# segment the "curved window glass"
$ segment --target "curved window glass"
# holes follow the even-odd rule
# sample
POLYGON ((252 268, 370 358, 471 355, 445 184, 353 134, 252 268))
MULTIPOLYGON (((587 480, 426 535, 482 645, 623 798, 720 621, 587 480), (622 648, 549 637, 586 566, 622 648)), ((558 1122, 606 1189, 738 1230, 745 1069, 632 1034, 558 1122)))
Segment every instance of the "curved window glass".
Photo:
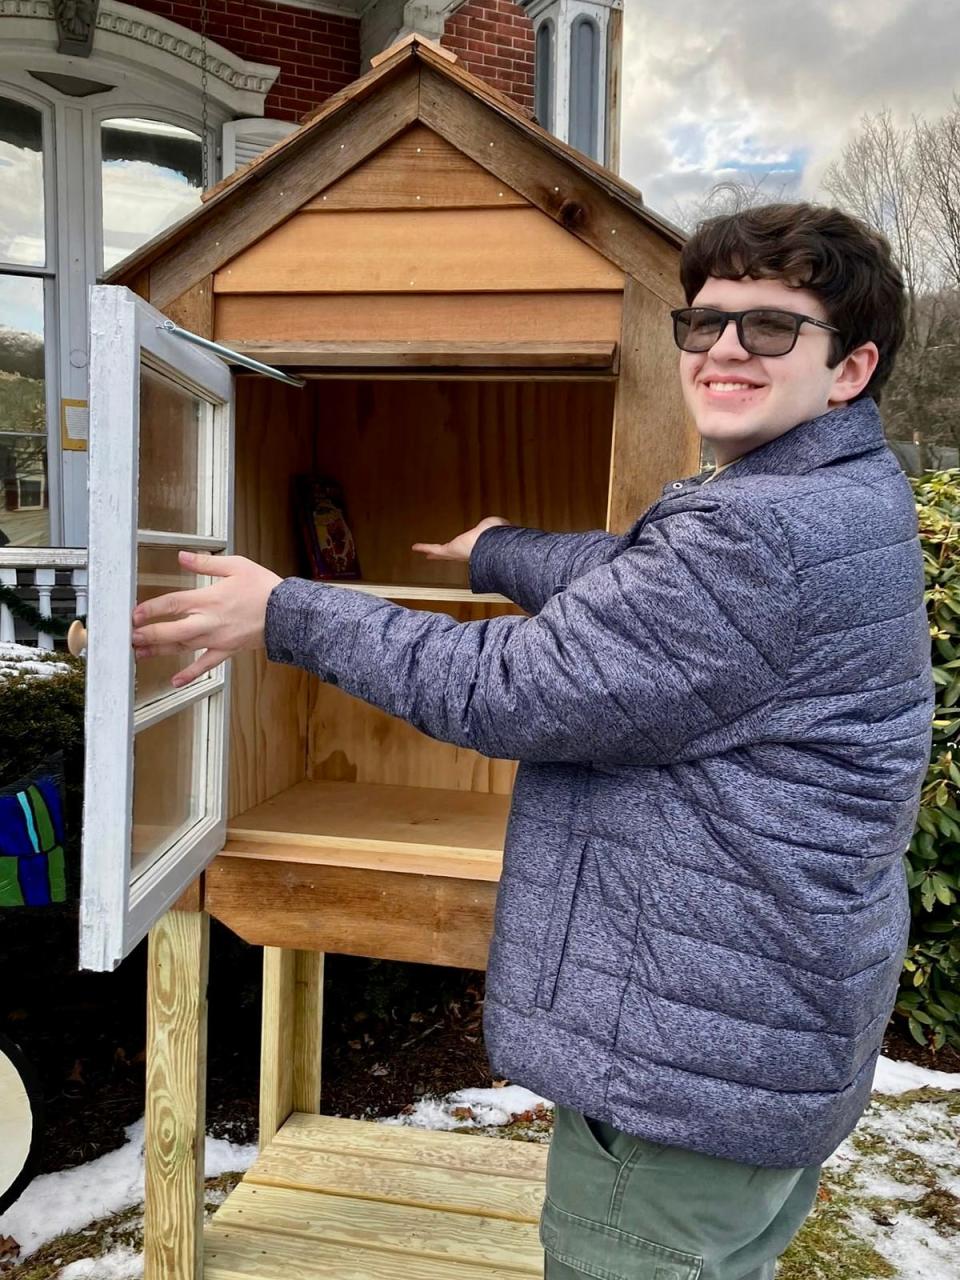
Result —
POLYGON ((554 128, 553 104, 554 100, 554 32, 552 22, 544 19, 537 28, 535 50, 535 116, 538 123, 544 128, 552 132, 554 128))
POLYGON ((598 26, 591 18, 581 16, 576 19, 571 28, 570 99, 569 140, 571 145, 593 158, 599 160, 598 146, 600 46, 598 26))
POLYGON ((0 262, 39 267, 45 266, 43 160, 43 134, 41 113, 35 107, 0 96, 0 262))
POLYGON ((115 118, 101 123, 102 225, 103 269, 108 270, 162 230, 188 213, 200 203, 202 188, 202 143, 199 135, 187 129, 161 121, 133 118, 115 118))

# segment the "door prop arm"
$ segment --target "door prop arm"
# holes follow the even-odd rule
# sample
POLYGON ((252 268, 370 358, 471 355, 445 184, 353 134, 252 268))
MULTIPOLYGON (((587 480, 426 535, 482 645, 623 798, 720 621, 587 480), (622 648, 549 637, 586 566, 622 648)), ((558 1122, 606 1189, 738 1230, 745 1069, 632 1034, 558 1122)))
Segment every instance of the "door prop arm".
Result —
POLYGON ((270 366, 176 325, 171 320, 167 320, 157 327, 171 334, 195 345, 210 351, 230 363, 235 364, 295 387, 302 388, 306 385, 306 380, 292 376, 274 367, 270 366))

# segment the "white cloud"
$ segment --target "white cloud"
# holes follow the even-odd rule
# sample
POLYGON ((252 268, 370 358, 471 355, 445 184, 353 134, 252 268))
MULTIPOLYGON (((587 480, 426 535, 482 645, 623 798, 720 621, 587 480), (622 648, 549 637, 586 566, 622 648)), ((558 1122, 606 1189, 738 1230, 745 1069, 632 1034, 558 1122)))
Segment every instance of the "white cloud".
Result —
POLYGON ((668 9, 646 0, 626 0, 622 124, 622 171, 652 207, 670 216, 677 201, 702 196, 716 181, 739 174, 756 176, 769 171, 777 189, 785 181, 803 195, 815 195, 823 169, 851 136, 861 115, 887 106, 904 120, 917 111, 933 116, 947 107, 960 84, 960 4, 955 0, 757 0, 690 0, 668 9))

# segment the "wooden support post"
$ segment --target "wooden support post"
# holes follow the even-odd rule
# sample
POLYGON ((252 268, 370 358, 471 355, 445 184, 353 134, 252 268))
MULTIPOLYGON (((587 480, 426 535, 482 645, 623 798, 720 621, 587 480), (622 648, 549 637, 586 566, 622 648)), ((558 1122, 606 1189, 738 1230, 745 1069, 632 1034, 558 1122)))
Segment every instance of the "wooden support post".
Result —
POLYGON ((201 1280, 203 1268, 204 1163, 209 917, 206 913, 171 910, 150 930, 148 948, 147 1054, 145 1154, 146 1158, 145 1241, 144 1280, 201 1280))
POLYGON ((260 1150, 266 1147, 289 1116, 296 1111, 319 1114, 320 1103, 324 956, 322 952, 302 951, 266 946, 264 950, 259 1135, 260 1150))

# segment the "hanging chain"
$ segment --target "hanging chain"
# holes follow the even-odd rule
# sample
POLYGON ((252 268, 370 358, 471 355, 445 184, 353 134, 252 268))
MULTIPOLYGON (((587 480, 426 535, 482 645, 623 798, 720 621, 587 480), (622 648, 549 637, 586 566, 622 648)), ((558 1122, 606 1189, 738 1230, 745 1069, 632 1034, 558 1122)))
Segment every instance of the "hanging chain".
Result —
POLYGON ((201 57, 201 120, 202 124, 201 173, 203 191, 207 190, 209 184, 208 131, 208 78, 207 55, 207 19, 208 15, 207 0, 201 0, 200 13, 201 57))

